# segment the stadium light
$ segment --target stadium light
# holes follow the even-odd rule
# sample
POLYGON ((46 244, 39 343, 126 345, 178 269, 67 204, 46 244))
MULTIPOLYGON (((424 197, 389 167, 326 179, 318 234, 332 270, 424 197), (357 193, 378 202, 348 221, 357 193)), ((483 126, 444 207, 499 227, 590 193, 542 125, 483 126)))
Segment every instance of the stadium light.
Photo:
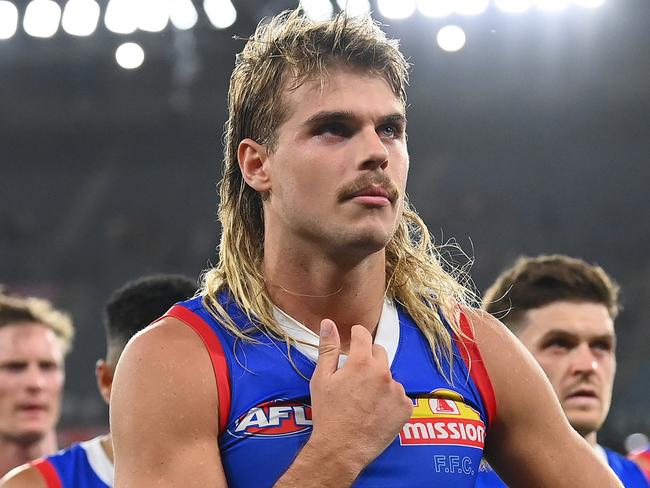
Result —
POLYGON ((140 0, 136 3, 138 14, 138 28, 143 31, 156 33, 165 29, 169 21, 169 7, 170 5, 168 1, 152 0, 140 0))
POLYGON ((18 21, 18 10, 10 1, 0 1, 0 40, 9 39, 14 35, 17 29, 18 21))
POLYGON ((51 0, 32 0, 27 6, 23 21, 23 28, 30 36, 41 38, 47 38, 51 37, 57 32, 61 16, 61 9, 57 3, 51 0))
POLYGON ((369 0, 337 0, 337 3, 340 9, 346 12, 349 16, 353 17, 361 15, 368 14, 371 10, 369 0))
POLYGON ((77 36, 87 36, 92 34, 96 29, 100 13, 100 8, 95 0, 68 0, 64 8, 61 24, 64 30, 69 34, 77 36))
POLYGON ((465 32, 459 26, 453 25, 447 25, 439 30, 437 34, 437 42, 441 49, 448 52, 455 52, 461 50, 465 44, 466 40, 465 32))
MULTIPOLYGON (((448 16, 454 12, 456 4, 455 0, 417 0, 417 7, 421 14, 429 17, 440 18, 448 16)), ((514 2, 518 0, 510 0, 514 2)))
POLYGON ((535 4, 538 9, 549 12, 558 12, 568 7, 569 3, 569 0, 536 0, 535 4))
POLYGON ((118 47, 115 53, 117 63, 124 69, 134 69, 140 67, 144 60, 145 55, 142 47, 135 43, 131 42, 127 42, 118 47))
POLYGON ((237 15, 236 9, 230 0, 204 0, 203 6, 208 18, 213 26, 218 29, 224 29, 230 27, 236 21, 237 15))
POLYGON ((495 5, 501 10, 508 13, 520 13, 524 12, 528 10, 532 7, 532 0, 495 0, 495 5))
POLYGON ((328 0, 300 0, 300 5, 308 18, 314 21, 320 21, 330 19, 333 12, 333 8, 331 2, 328 0))
POLYGON ((478 15, 486 11, 489 5, 489 0, 464 0, 457 3, 456 12, 462 15, 478 15))
POLYGON ((170 20, 175 27, 180 30, 187 30, 193 28, 198 19, 198 14, 191 0, 171 0, 170 11, 170 20))
POLYGON ((392 0, 378 0, 377 4, 379 11, 384 17, 392 19, 404 19, 410 17, 416 10, 416 0, 402 0, 398 1, 392 0))
POLYGON ((110 0, 107 6, 104 19, 104 23, 109 30, 115 33, 122 34, 131 34, 138 28, 138 17, 134 12, 130 0, 110 0))

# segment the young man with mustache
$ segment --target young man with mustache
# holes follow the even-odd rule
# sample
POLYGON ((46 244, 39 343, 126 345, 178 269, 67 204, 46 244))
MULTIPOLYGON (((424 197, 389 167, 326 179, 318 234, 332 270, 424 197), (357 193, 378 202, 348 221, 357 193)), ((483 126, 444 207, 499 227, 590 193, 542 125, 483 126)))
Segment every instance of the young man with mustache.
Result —
POLYGON ((581 481, 592 487, 619 486, 614 476, 567 423, 547 421, 562 415, 549 385, 521 345, 494 318, 466 306, 468 291, 443 269, 425 226, 405 197, 409 162, 406 133, 406 91, 408 66, 395 41, 388 38, 370 18, 341 15, 318 23, 293 10, 260 25, 238 56, 230 84, 224 169, 220 187, 219 217, 222 228, 219 261, 204 277, 201 296, 173 307, 162 320, 135 337, 126 348, 116 372, 111 407, 116 487, 355 487, 474 486, 483 450, 512 484, 574 487, 581 481), (552 443, 559 441, 559 463, 554 452, 538 458, 539 447, 552 443))

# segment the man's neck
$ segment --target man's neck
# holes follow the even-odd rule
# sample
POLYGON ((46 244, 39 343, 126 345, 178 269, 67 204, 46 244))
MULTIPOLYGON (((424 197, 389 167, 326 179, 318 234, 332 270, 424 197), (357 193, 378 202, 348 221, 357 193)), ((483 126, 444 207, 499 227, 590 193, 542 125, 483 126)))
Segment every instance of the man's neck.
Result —
POLYGON ((307 263, 281 259, 266 263, 264 267, 267 288, 274 304, 314 332, 318 333, 321 319, 328 318, 334 321, 339 331, 342 348, 345 352, 349 343, 351 326, 358 324, 363 325, 374 334, 383 306, 385 291, 385 253, 381 251, 356 264, 343 266, 324 259, 311 261, 307 263))
POLYGON ((583 436, 583 437, 589 444, 592 448, 596 447, 597 445, 597 432, 594 431, 583 436))
POLYGON ((35 459, 52 454, 57 451, 57 441, 55 432, 52 431, 39 440, 29 443, 22 443, 13 439, 9 439, 5 437, 0 437, 0 478, 13 468, 35 459))

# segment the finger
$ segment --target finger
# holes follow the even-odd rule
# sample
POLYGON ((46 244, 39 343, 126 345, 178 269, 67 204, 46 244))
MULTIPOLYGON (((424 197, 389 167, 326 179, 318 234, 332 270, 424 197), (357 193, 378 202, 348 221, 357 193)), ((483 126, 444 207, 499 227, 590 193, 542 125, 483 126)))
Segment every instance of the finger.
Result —
POLYGON ((388 354, 384 346, 377 344, 372 344, 372 355, 374 359, 378 361, 379 364, 387 369, 389 368, 388 354))
POLYGON ((364 327, 360 325, 356 325, 351 328, 351 337, 349 358, 362 359, 370 359, 372 355, 372 344, 373 340, 369 331, 364 327))
POLYGON ((337 328, 334 322, 328 318, 321 321, 319 335, 319 354, 314 376, 326 375, 328 376, 332 374, 337 370, 340 351, 340 340, 337 328))

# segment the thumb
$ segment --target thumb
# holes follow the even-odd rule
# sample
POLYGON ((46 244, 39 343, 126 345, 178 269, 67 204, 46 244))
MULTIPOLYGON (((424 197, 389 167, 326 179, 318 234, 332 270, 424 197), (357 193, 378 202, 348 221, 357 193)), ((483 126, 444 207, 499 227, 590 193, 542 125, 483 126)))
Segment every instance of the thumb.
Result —
POLYGON ((340 351, 340 339, 336 325, 332 320, 328 319, 321 320, 319 339, 319 353, 318 360, 314 374, 315 376, 322 375, 331 375, 337 370, 340 351))

